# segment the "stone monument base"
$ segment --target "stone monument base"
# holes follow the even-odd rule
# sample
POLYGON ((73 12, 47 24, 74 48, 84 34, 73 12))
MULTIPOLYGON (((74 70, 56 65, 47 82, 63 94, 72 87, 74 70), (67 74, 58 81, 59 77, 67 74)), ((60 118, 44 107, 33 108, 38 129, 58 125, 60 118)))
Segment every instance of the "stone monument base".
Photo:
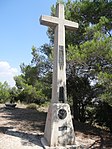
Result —
POLYGON ((40 139, 45 149, 76 149, 75 140, 75 136, 74 129, 73 127, 71 114, 69 105, 66 103, 52 103, 49 107, 46 122, 44 134, 44 137, 40 139))
POLYGON ((49 147, 49 146, 45 138, 43 138, 45 137, 41 138, 41 142, 44 148, 45 149, 83 149, 79 146, 75 145, 71 145, 61 146, 53 147, 49 147))

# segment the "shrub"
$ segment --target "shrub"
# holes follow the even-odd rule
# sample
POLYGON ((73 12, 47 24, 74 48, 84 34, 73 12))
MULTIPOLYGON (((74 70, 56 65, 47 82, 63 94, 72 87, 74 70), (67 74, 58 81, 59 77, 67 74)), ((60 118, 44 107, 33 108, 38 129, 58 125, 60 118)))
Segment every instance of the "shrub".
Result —
POLYGON ((32 104, 28 104, 26 108, 30 109, 34 109, 37 110, 37 105, 34 103, 30 103, 32 104))

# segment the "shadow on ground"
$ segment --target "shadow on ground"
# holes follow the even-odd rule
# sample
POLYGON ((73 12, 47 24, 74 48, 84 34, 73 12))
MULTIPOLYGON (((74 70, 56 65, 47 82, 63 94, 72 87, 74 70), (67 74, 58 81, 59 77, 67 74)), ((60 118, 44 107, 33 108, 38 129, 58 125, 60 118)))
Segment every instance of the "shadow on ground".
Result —
POLYGON ((101 149, 105 148, 108 149, 112 149, 112 135, 109 131, 105 131, 99 128, 97 128, 93 126, 91 126, 87 124, 85 124, 75 121, 74 123, 75 127, 75 131, 78 133, 76 133, 78 136, 79 132, 83 133, 83 137, 87 137, 91 139, 95 138, 95 142, 89 146, 89 149, 101 149))
MULTIPOLYGON (((46 116, 47 113, 43 111, 29 109, 23 108, 17 108, 10 110, 3 107, 0 107, 0 134, 5 134, 21 138, 22 141, 21 141, 23 145, 29 144, 30 145, 32 143, 36 145, 42 144, 40 142, 40 136, 41 138, 44 131, 46 116)), ((111 134, 108 132, 98 128, 90 126, 87 124, 80 123, 76 121, 75 122, 75 130, 76 136, 82 138, 81 142, 82 141, 83 142, 83 138, 85 139, 86 138, 91 139, 95 138, 95 142, 94 143, 90 145, 88 149, 101 149, 105 148, 108 149, 112 149, 112 134, 111 134)))
POLYGON ((0 107, 0 133, 1 135, 4 134, 16 137, 21 138, 21 141, 22 145, 32 145, 32 144, 36 145, 41 146, 40 137, 42 137, 42 134, 44 130, 46 117, 46 112, 41 111, 37 110, 23 108, 7 109, 4 107, 0 107))
POLYGON ((22 142, 21 140, 22 145, 26 146, 27 145, 28 146, 37 145, 41 147, 42 146, 41 143, 40 139, 43 135, 36 134, 32 134, 19 131, 14 131, 12 127, 0 127, 0 133, 7 134, 5 135, 10 135, 16 137, 21 138, 22 142))
POLYGON ((44 131, 46 116, 46 112, 41 111, 37 110, 30 109, 24 108, 18 108, 12 109, 0 108, 0 113, 5 113, 0 116, 7 122, 6 125, 9 125, 14 127, 14 126, 18 128, 19 130, 28 131, 37 131, 35 130, 42 132, 44 131))

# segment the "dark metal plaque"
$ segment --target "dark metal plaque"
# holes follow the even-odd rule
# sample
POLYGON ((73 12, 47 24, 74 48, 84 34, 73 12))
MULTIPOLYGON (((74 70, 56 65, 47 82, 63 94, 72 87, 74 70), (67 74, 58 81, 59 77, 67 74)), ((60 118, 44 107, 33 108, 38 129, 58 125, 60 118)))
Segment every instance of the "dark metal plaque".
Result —
POLYGON ((64 63, 64 47, 63 46, 59 46, 59 61, 60 69, 63 69, 64 63))
POLYGON ((62 131, 67 130, 67 126, 61 126, 63 127, 59 127, 59 131, 62 131))
POLYGON ((59 119, 63 119, 62 120, 66 118, 67 114, 67 111, 65 109, 61 109, 58 111, 58 115, 59 119))
POLYGON ((65 99, 64 92, 64 87, 62 86, 60 87, 59 88, 59 101, 62 103, 64 103, 65 99))

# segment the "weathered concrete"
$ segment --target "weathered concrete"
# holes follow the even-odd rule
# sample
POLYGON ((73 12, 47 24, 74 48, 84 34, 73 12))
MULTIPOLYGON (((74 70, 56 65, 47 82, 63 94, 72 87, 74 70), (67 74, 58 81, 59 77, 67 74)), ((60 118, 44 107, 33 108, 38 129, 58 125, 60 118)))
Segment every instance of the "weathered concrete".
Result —
POLYGON ((66 68, 65 39, 65 27, 68 29, 72 30, 78 28, 78 23, 73 22, 68 20, 65 20, 64 15, 64 5, 58 3, 56 7, 56 17, 48 16, 41 16, 40 21, 41 24, 44 25, 54 27, 55 31, 54 36, 54 59, 53 74, 52 93, 52 97, 51 104, 49 108, 47 118, 45 127, 44 138, 41 139, 41 141, 45 149, 46 148, 47 149, 49 147, 51 149, 69 149, 76 148, 75 145, 75 136, 73 127, 72 122, 71 114, 69 105, 65 102, 67 102, 66 83, 66 68))
POLYGON ((59 101, 59 88, 62 87, 64 88, 64 101, 66 101, 67 100, 66 95, 66 64, 65 47, 65 28, 70 29, 68 30, 73 30, 77 28, 78 28, 78 23, 73 22, 68 20, 65 20, 64 15, 64 5, 62 4, 58 4, 56 7, 56 17, 50 16, 41 16, 40 21, 41 24, 44 25, 54 27, 55 31, 54 36, 54 60, 53 73, 52 94, 52 98, 51 102, 54 103, 58 103, 59 101))

